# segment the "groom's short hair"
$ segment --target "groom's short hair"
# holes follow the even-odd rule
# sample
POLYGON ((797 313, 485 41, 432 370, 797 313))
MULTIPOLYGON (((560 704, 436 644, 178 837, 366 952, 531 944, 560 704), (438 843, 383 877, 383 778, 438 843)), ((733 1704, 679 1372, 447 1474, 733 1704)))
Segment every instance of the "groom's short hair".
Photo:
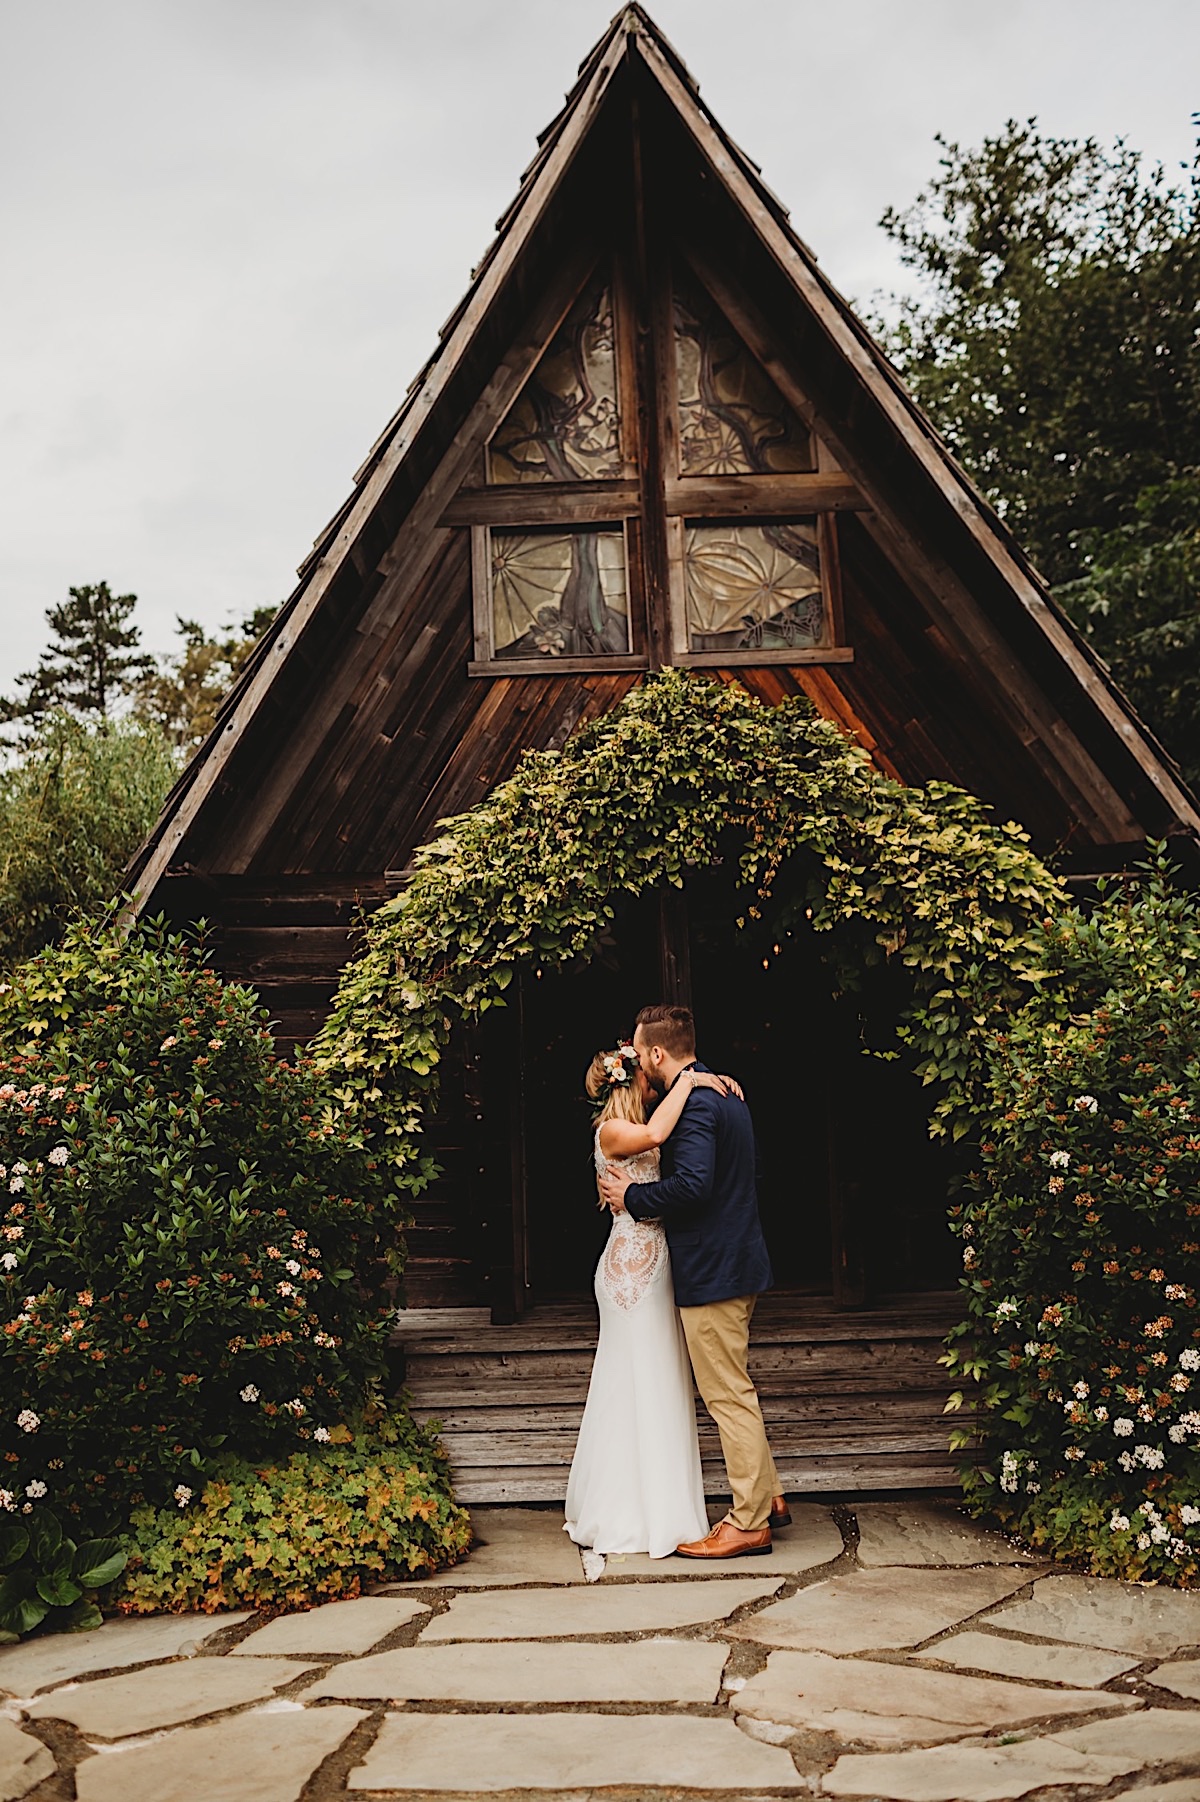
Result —
POLYGON ((641 1028, 650 1044, 660 1046, 671 1058, 682 1059, 694 1057, 696 1045, 695 1023, 692 1011, 688 1007, 656 1004, 643 1008, 637 1015, 636 1026, 641 1028))

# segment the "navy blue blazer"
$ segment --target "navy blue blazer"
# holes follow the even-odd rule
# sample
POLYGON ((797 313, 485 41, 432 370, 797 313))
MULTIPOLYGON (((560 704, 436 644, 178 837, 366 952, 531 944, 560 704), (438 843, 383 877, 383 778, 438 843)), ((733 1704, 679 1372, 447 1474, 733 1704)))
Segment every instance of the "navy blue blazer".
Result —
MULTIPOLYGON (((773 1278, 757 1207, 755 1142, 749 1107, 732 1095, 723 1096, 711 1088, 697 1088, 689 1097, 677 1125, 661 1151, 661 1181, 629 1186, 624 1197, 627 1210, 634 1219, 662 1218, 671 1255, 677 1306, 688 1307, 759 1293, 771 1287, 773 1278)), ((693 1068, 702 1072, 708 1068, 697 1060, 693 1068)))

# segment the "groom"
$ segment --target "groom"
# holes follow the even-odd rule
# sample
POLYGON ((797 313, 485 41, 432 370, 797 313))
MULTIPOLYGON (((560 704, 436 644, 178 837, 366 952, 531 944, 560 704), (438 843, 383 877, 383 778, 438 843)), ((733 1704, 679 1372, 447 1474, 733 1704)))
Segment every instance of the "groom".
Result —
MULTIPOLYGON (((679 1546, 678 1553, 699 1559, 771 1553, 771 1525, 786 1525, 790 1519, 767 1442, 759 1400, 747 1368, 749 1326, 758 1294, 771 1286, 773 1279, 757 1210, 754 1135, 748 1107, 732 1095, 695 1087, 662 1153, 663 1180, 630 1186, 628 1176, 612 1165, 600 1185, 606 1204, 637 1219, 662 1218, 670 1248, 675 1292, 695 1379, 707 1411, 717 1424, 733 1499, 732 1511, 701 1540, 679 1546)), ((694 1019, 688 1008, 657 1005, 640 1011, 633 1040, 643 1073, 659 1095, 707 1067, 696 1060, 694 1019)))

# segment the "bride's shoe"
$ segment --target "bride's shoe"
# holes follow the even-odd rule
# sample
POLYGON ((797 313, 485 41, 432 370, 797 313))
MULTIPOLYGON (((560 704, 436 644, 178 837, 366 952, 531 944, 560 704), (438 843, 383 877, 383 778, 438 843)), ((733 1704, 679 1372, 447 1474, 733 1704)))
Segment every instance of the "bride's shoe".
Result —
POLYGON ((728 1558, 746 1555, 769 1555, 772 1551, 772 1539, 770 1525, 750 1531, 737 1528, 730 1519, 726 1518, 716 1524, 704 1539, 679 1545, 676 1549, 678 1555, 702 1559, 728 1558))

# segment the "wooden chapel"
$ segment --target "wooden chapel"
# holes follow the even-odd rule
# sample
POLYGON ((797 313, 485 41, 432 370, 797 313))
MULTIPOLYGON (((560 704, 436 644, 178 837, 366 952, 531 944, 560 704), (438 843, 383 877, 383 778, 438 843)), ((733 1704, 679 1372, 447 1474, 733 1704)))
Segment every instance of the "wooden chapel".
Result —
MULTIPOLYGON (((626 6, 588 56, 433 354, 374 447, 129 870, 139 911, 213 923, 215 965, 259 989, 289 1049, 316 1030, 355 942, 356 919, 394 894, 438 820, 480 801, 527 749, 554 747, 663 664, 738 683, 769 704, 802 693, 902 782, 956 782, 1027 828, 1041 853, 1079 879, 1127 866, 1154 836, 1195 858, 1200 814, 1177 774, 790 224, 786 210, 702 102, 696 82, 641 7, 626 6)), ((710 1060, 745 1077, 764 1146, 764 1217, 782 1287, 763 1307, 754 1356, 774 1443, 788 1488, 896 1487, 950 1480, 936 1351, 957 1306, 944 1226, 945 1175, 924 1140, 920 1097, 901 1083, 872 1098, 880 1142, 855 1124, 845 1102, 855 1045, 830 1061, 794 1023, 823 1016, 811 969, 750 968, 714 925, 719 910, 703 879, 634 910, 590 969, 520 982, 503 1057, 478 1034, 459 1047, 433 1140, 444 1174, 417 1214, 401 1336, 416 1402, 440 1416, 465 1500, 561 1496, 594 1333, 588 1288, 601 1228, 589 1206, 586 1115, 571 1112, 588 1055, 627 1029, 639 999, 693 998, 710 1060)))

